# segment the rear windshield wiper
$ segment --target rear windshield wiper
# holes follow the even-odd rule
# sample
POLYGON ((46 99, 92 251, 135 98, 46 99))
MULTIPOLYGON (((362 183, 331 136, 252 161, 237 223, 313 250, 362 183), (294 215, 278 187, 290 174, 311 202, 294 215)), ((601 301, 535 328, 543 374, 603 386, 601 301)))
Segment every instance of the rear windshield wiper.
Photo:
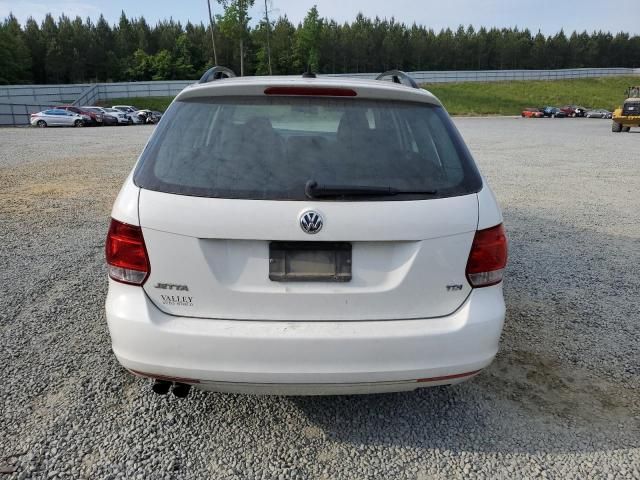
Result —
POLYGON ((305 186, 305 193, 307 197, 312 199, 316 198, 350 196, 391 196, 403 194, 428 195, 433 195, 437 194, 437 190, 409 190, 397 189, 392 187, 351 185, 322 185, 313 180, 309 180, 305 186))

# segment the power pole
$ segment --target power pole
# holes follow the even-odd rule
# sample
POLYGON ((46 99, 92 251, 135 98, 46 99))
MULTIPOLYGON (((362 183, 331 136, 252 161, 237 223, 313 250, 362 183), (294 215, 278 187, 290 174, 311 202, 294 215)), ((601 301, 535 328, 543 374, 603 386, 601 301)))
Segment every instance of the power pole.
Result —
POLYGON ((210 24, 211 36, 214 58, 214 64, 218 66, 218 62, 216 49, 214 35, 214 23, 211 8, 210 0, 207 0, 208 6, 210 24))
POLYGON ((272 70, 271 56, 270 43, 270 24, 269 20, 267 2, 269 0, 265 0, 264 2, 265 8, 265 16, 267 32, 266 31, 267 39, 267 49, 268 61, 269 75, 273 75, 272 70))
POLYGON ((242 0, 238 0, 239 2, 239 13, 240 17, 239 20, 241 32, 240 41, 240 77, 244 76, 244 45, 245 27, 245 23, 244 6, 242 0))

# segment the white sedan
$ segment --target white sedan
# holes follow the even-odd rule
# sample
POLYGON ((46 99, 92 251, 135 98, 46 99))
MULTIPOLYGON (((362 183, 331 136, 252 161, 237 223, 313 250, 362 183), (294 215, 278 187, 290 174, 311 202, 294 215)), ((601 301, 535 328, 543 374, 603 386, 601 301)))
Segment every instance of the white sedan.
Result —
POLYGON ((91 120, 88 116, 75 113, 70 111, 59 109, 52 109, 32 114, 31 115, 30 122, 32 126, 36 126, 42 128, 49 126, 65 126, 82 127, 91 120))

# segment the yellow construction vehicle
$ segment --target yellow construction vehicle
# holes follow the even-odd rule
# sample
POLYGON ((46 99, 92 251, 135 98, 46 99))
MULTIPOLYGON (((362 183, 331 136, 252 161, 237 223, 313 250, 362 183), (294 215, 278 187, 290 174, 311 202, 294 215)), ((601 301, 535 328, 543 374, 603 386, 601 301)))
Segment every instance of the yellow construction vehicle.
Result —
POLYGON ((627 97, 621 108, 615 109, 612 116, 612 131, 617 133, 620 132, 629 132, 632 127, 640 127, 640 86, 635 86, 627 88, 626 97, 627 97))

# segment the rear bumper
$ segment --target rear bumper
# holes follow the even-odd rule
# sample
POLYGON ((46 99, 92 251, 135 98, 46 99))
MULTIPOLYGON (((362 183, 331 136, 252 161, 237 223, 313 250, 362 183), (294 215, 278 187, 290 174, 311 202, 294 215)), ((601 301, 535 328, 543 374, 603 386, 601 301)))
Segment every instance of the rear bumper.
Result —
POLYGON ((125 285, 109 280, 110 284, 106 305, 106 313, 114 352, 120 363, 128 369, 148 376, 171 377, 177 381, 192 382, 199 388, 220 391, 265 394, 337 394, 399 391, 434 385, 456 383, 472 376, 491 362, 497 351, 505 313, 501 285, 474 290, 460 308, 452 315, 442 318, 395 321, 323 322, 237 321, 179 317, 167 315, 154 306, 140 287, 125 285))

